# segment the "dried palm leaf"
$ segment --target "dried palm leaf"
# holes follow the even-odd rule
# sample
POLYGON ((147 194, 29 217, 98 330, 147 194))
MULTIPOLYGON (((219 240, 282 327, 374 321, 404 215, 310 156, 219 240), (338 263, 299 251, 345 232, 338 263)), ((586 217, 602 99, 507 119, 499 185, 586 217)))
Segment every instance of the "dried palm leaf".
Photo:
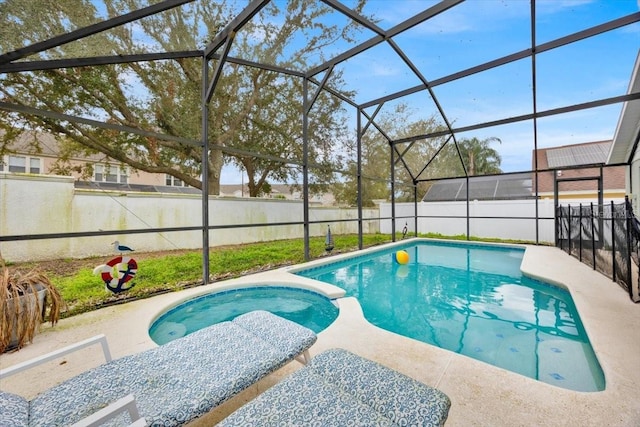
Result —
POLYGON ((31 341, 45 319, 48 305, 48 319, 54 326, 59 319, 60 313, 65 305, 58 290, 45 274, 38 270, 32 270, 26 273, 16 271, 11 273, 0 253, 0 265, 2 269, 0 276, 0 354, 10 347, 20 348, 31 341), (46 291, 42 306, 38 294, 42 290, 46 291))

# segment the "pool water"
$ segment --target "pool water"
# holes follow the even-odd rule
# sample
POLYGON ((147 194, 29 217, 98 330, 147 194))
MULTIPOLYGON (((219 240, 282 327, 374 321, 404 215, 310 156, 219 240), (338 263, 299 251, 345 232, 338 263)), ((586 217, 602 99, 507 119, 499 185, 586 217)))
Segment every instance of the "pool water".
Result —
POLYGON ((576 391, 599 391, 605 388, 604 376, 568 291, 523 276, 519 269, 525 250, 518 248, 433 242, 422 242, 395 247, 295 273, 345 288, 346 294, 357 298, 368 321, 381 328, 480 360, 543 382, 576 391), (409 264, 399 265, 394 256, 398 249, 407 250, 410 256, 409 264))
POLYGON ((317 293, 301 289, 278 286, 256 286, 249 288, 243 288, 207 294, 187 301, 171 309, 155 320, 149 330, 149 334, 153 341, 160 345, 208 326, 225 321, 231 320, 240 315, 255 310, 265 310, 307 327, 317 333, 325 329, 337 318, 339 310, 329 299, 317 293))

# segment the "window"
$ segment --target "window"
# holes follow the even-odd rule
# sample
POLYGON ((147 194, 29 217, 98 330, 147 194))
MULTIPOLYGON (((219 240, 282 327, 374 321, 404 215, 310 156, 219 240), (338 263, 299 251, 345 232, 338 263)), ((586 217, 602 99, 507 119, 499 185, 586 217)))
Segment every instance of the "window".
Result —
POLYGON ((166 173, 165 178, 165 182, 166 186, 171 186, 186 187, 187 185, 181 180, 166 173))
POLYGON ((29 161, 29 172, 34 174, 38 174, 41 173, 41 169, 40 165, 41 163, 39 158, 30 158, 29 161))
POLYGON ((118 179, 117 168, 115 168, 110 166, 106 166, 108 167, 105 167, 105 181, 108 182, 117 183, 118 179))
POLYGON ((12 172, 23 173, 27 172, 26 167, 26 157, 20 156, 9 156, 9 172, 12 172))
POLYGON ((0 171, 5 171, 19 173, 30 173, 37 174, 41 173, 41 159, 37 157, 33 157, 16 155, 9 155, 4 158, 0 157, 0 171))
POLYGON ((128 168, 124 167, 119 167, 110 165, 94 164, 94 182, 128 183, 128 168))

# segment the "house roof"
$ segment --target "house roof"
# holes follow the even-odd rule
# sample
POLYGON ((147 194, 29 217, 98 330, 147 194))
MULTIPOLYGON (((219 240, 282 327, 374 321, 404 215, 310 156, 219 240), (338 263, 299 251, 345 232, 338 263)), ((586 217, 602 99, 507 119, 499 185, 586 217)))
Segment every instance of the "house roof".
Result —
MULTIPOLYGON (((243 190, 248 196, 249 192, 248 184, 221 184, 220 187, 221 192, 225 194, 232 194, 243 190)), ((292 186, 287 184, 271 184, 271 195, 280 194, 290 195, 294 193, 294 190, 292 186)))
POLYGON ((119 191, 165 193, 190 194, 202 194, 201 190, 193 187, 165 186, 157 185, 133 184, 86 181, 82 181, 76 180, 74 183, 74 187, 80 189, 89 189, 109 191, 119 191))
POLYGON ((60 151, 59 144, 54 135, 44 132, 28 131, 24 131, 17 136, 9 145, 9 149, 13 152, 21 154, 36 154, 46 156, 57 157, 60 151))
MULTIPOLYGON (((557 177, 565 180, 574 180, 562 183, 559 191, 595 191, 597 187, 594 180, 588 179, 600 176, 599 165, 605 166, 613 141, 599 141, 595 142, 537 149, 537 166, 539 170, 555 169, 557 170, 538 173, 538 193, 550 193, 554 191, 554 182, 557 177), (588 165, 595 167, 579 168, 588 165)), ((603 185, 605 190, 621 190, 625 188, 625 166, 609 167, 603 169, 603 185)), ((532 190, 535 190, 535 182, 532 190)))
MULTIPOLYGON (((19 154, 35 155, 54 158, 60 157, 61 149, 61 144, 57 137, 51 133, 34 131, 27 130, 19 134, 9 145, 9 151, 19 154)), ((74 160, 91 161, 99 162, 105 160, 106 155, 101 153, 93 154, 85 154, 83 157, 75 156, 74 160)))
POLYGON ((555 168, 576 166, 588 164, 594 164, 605 163, 611 146, 611 141, 603 141, 594 143, 578 144, 553 148, 547 148, 540 151, 546 151, 547 164, 549 168, 555 168))
POLYGON ((584 165, 605 164, 612 142, 610 141, 593 142, 555 147, 543 148, 538 149, 538 170, 550 168, 554 169, 561 168, 574 167, 584 165))
POLYGON ((228 195, 234 194, 236 192, 243 191, 247 194, 249 194, 249 189, 247 185, 245 183, 244 185, 240 184, 221 184, 220 186, 220 190, 221 194, 228 195))

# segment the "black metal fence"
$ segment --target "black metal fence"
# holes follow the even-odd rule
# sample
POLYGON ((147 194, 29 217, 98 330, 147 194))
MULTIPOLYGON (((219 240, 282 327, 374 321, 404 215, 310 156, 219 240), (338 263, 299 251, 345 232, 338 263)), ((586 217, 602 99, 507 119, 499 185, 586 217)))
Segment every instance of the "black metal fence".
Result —
POLYGON ((594 204, 574 206, 559 206, 556 210, 556 246, 610 278, 628 292, 630 298, 635 302, 640 302, 639 248, 640 238, 640 229, 638 219, 634 216, 631 205, 628 199, 623 203, 617 204, 612 203, 603 205, 594 204))

